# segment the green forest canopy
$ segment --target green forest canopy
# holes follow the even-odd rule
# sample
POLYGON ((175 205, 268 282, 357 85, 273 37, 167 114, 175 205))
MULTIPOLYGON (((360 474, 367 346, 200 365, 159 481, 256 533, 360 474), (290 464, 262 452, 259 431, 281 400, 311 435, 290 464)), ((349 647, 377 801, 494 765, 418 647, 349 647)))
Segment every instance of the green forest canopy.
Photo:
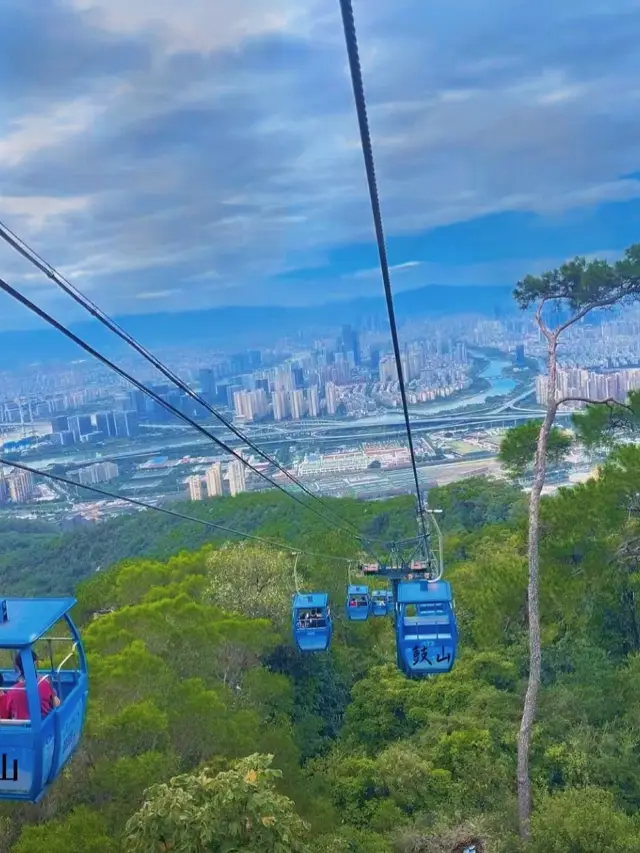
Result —
MULTIPOLYGON (((327 655, 301 657, 291 645, 288 606, 292 585, 291 555, 253 544, 212 540, 206 528, 138 515, 60 538, 43 529, 26 545, 24 530, 2 531, 0 557, 4 583, 14 592, 65 592, 75 585, 90 669, 91 697, 85 737, 72 763, 40 806, 2 805, 0 853, 134 853, 157 850, 328 853, 458 853, 474 841, 488 853, 515 853, 515 742, 526 670, 526 532, 523 495, 507 483, 475 477, 430 492, 429 505, 443 507, 448 577, 454 586, 461 639, 460 658, 452 674, 422 681, 408 681, 395 667, 392 622, 381 619, 347 625, 340 619, 347 574, 337 565, 309 557, 298 564, 306 586, 328 589, 338 619, 331 649, 327 655), (262 569, 270 580, 268 595, 257 594, 255 578, 262 569)), ((542 590, 544 683, 531 760, 536 792, 531 853, 629 853, 638 849, 640 792, 640 618, 637 603, 640 539, 635 509, 640 475, 640 448, 617 449, 596 479, 543 499, 542 590)), ((357 555, 354 542, 270 494, 204 502, 197 510, 212 519, 322 553, 357 555)), ((333 507, 370 536, 408 536, 416 525, 410 498, 378 502, 334 501, 333 507)))

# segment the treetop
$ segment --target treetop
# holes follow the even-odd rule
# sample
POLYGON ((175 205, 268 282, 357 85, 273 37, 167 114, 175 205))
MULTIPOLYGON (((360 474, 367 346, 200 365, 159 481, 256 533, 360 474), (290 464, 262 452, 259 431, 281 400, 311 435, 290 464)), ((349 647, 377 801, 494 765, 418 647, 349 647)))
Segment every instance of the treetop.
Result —
POLYGON ((634 244, 626 249, 623 258, 612 264, 602 259, 589 260, 584 257, 578 257, 538 276, 528 275, 516 284, 513 295, 520 308, 524 310, 532 306, 548 301, 557 300, 566 301, 574 312, 589 306, 596 307, 617 303, 628 298, 640 298, 640 244, 634 244))

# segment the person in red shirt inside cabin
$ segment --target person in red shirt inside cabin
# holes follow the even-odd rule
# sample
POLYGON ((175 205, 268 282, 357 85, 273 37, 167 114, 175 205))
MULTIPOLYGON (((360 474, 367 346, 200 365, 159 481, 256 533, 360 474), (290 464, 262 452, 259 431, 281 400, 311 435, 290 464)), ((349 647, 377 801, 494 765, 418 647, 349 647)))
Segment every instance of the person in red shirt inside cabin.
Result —
MULTIPOLYGON (((15 685, 7 692, 7 718, 17 720, 30 720, 27 693, 24 680, 24 668, 20 652, 18 652, 13 660, 19 673, 19 678, 15 685)), ((46 716, 52 709, 60 705, 60 701, 47 677, 43 677, 38 680, 38 692, 42 717, 46 716)), ((37 668, 38 658, 34 650, 30 650, 37 668)))
POLYGON ((8 718, 8 698, 7 691, 3 690, 4 684, 4 676, 0 672, 0 720, 8 718))

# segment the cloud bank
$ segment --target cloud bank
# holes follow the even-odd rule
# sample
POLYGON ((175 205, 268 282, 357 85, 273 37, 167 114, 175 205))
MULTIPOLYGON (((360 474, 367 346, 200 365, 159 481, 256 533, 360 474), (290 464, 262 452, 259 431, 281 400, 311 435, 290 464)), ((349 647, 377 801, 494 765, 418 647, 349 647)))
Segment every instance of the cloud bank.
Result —
MULTIPOLYGON (((4 0, 0 48, 0 217, 110 312, 119 314, 236 304, 302 304, 377 292, 371 218, 337 0, 233 0, 40 0, 39 4, 4 0)), ((599 249, 620 250, 631 235, 618 225, 640 211, 640 5, 626 0, 611 5, 597 0, 550 2, 451 0, 354 0, 385 222, 397 288, 430 283, 507 283, 546 259, 599 249)), ((6 247, 0 253, 5 277, 63 313, 68 305, 6 247)), ((0 326, 24 325, 24 316, 3 301, 0 326)))

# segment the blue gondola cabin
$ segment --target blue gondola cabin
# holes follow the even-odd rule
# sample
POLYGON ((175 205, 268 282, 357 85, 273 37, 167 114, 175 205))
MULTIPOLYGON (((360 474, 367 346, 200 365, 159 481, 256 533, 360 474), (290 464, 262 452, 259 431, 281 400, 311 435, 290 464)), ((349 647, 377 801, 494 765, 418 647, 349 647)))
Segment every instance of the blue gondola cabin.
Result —
POLYGON ((407 675, 418 677, 448 672, 453 668, 457 654, 458 634, 451 585, 446 581, 405 581, 399 584, 397 596, 398 606, 396 633, 399 666, 407 675))
POLYGON ((297 593, 293 595, 292 606, 293 636, 296 645, 300 651, 305 652, 325 651, 329 646, 332 634, 332 622, 327 593, 297 593))
POLYGON ((0 600, 0 653, 6 662, 14 665, 2 669, 0 700, 0 800, 39 802, 75 751, 82 733, 88 696, 88 682, 85 657, 79 635, 69 615, 75 602, 74 598, 8 599, 0 600), (67 636, 55 636, 50 633, 54 628, 67 636))
POLYGON ((347 591, 346 612, 347 618, 351 621, 364 621, 368 619, 371 611, 371 602, 368 586, 349 585, 347 591))
POLYGON ((374 590, 371 597, 371 611, 373 616, 380 617, 386 616, 390 611, 391 596, 388 590, 374 590))

